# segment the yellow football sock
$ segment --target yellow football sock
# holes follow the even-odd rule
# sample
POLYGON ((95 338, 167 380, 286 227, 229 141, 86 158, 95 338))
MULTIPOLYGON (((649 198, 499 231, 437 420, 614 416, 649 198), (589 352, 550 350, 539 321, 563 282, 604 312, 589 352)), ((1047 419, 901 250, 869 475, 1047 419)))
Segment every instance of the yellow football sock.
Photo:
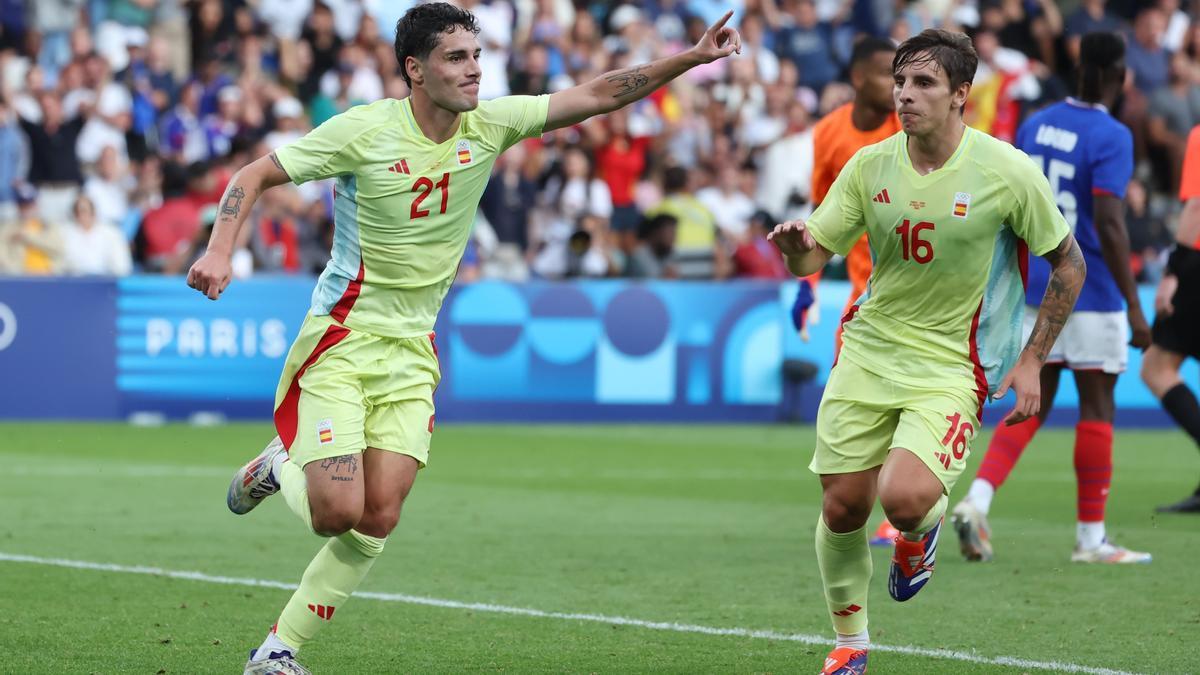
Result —
POLYGON ((836 533, 830 530, 823 517, 819 515, 816 536, 816 553, 827 602, 835 631, 843 635, 854 635, 867 629, 867 596, 873 569, 866 525, 849 533, 836 533))
POLYGON ((279 618, 276 633, 283 642, 297 650, 314 637, 318 630, 332 619, 336 610, 341 609, 347 599, 360 584, 383 549, 386 540, 369 536, 351 530, 343 534, 329 539, 305 570, 299 587, 288 602, 279 618))

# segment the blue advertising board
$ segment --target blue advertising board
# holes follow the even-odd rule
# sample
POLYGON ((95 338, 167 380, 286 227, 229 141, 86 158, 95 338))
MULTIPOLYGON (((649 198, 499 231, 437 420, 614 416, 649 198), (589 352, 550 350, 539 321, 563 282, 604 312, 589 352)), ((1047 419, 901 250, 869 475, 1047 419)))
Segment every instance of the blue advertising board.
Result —
POLYGON ((14 419, 101 419, 117 417, 119 402, 114 388, 115 370, 114 332, 117 289, 112 282, 80 280, 4 279, 0 281, 0 417, 14 419))
MULTIPOLYGON (((796 284, 742 281, 704 283, 614 281, 483 283, 454 287, 435 327, 444 377, 436 395, 439 419, 447 421, 768 421, 780 418, 784 391, 780 364, 788 357, 816 363, 817 378, 800 396, 804 416, 811 419, 833 357, 833 337, 849 290, 845 283, 824 282, 810 320, 810 341, 802 342, 790 326, 790 308, 796 284)), ((177 418, 208 411, 234 418, 269 419, 282 363, 308 309, 313 279, 301 277, 258 278, 234 282, 218 302, 209 301, 187 287, 180 278, 131 277, 119 281, 0 279, 0 418, 121 419, 143 411, 177 418)), ((1118 422, 1155 425, 1169 422, 1137 376, 1141 355, 1133 351, 1128 374, 1118 379, 1118 422)), ((1071 377, 1064 377, 1052 422, 1073 423, 1077 396, 1071 377)), ((988 405, 986 416, 992 422, 1011 407, 1011 400, 988 405)), ((1196 364, 1185 366, 1184 379, 1196 383, 1196 364)), ((1145 306, 1152 305, 1151 289, 1143 289, 1145 306)))

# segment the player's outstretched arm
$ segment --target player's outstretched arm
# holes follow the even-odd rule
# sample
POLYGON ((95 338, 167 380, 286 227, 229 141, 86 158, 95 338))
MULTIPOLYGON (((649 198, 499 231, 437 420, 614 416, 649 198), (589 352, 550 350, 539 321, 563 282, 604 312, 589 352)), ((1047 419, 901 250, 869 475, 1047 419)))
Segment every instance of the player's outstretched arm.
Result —
POLYGON ((1150 346, 1151 330, 1142 310, 1130 264, 1130 242, 1125 222, 1123 205, 1120 199, 1110 194, 1097 194, 1093 199, 1095 222, 1100 241, 1102 254, 1106 265, 1120 289, 1128 308, 1128 319, 1132 333, 1131 346, 1144 350, 1150 346))
POLYGON ((573 125, 593 116, 611 112, 643 98, 661 86, 694 67, 723 58, 741 50, 740 37, 735 29, 724 26, 734 13, 730 11, 708 29, 696 45, 684 52, 625 70, 608 72, 591 81, 551 95, 544 131, 549 131, 573 125))
POLYGON ((273 152, 247 165, 234 174, 222 197, 216 222, 205 253, 190 269, 187 276, 187 284, 213 300, 217 300, 228 285, 232 276, 231 257, 241 229, 256 200, 266 189, 291 181, 273 152))
POLYGON ((794 276, 801 277, 807 276, 821 270, 831 257, 832 253, 816 241, 802 220, 793 220, 778 225, 768 234, 767 239, 777 247, 784 256, 787 267, 794 276))
POLYGON ((1003 397, 1011 386, 1017 396, 1016 407, 1003 419, 1006 425, 1016 424, 1036 415, 1040 409, 1040 372, 1050 351, 1057 339, 1074 306, 1086 276, 1086 264, 1074 236, 1069 233, 1056 248, 1042 256, 1051 264, 1052 272, 1032 332, 1015 366, 1003 379, 995 395, 997 399, 1003 397))

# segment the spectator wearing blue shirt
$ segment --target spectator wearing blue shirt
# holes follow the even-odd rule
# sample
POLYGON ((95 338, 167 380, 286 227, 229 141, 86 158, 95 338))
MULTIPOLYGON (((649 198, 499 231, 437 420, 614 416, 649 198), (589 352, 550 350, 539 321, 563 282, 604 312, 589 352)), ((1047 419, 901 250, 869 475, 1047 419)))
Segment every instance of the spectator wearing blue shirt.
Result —
POLYGON ((1122 28, 1121 20, 1108 12, 1106 6, 1108 0, 1082 0, 1079 7, 1065 20, 1066 48, 1073 64, 1079 62, 1079 47, 1082 36, 1092 32, 1119 32, 1122 28))
POLYGON ((793 24, 781 30, 777 45, 780 55, 792 61, 799 68, 799 83, 820 93, 828 83, 836 79, 841 68, 835 58, 833 31, 830 25, 819 21, 812 0, 800 0, 792 7, 793 24))
POLYGON ((1166 18, 1158 8, 1150 7, 1143 10, 1138 16, 1135 22, 1131 39, 1127 40, 1126 66, 1134 73, 1134 85, 1139 91, 1148 96, 1156 90, 1168 84, 1169 70, 1169 52, 1160 45, 1166 28, 1166 18))
POLYGON ((28 154, 24 137, 14 113, 6 102, 0 100, 0 220, 5 220, 15 216, 16 208, 14 185, 23 181, 28 170, 28 154))

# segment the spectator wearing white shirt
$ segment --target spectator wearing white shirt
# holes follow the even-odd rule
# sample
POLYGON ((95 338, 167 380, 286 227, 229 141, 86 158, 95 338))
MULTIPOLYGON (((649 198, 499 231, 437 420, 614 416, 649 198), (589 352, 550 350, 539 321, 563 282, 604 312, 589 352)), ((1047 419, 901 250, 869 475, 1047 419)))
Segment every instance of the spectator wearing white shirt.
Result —
POLYGON ((515 25, 515 13, 511 4, 506 0, 495 0, 489 4, 484 4, 478 0, 462 0, 458 4, 474 14, 481 30, 477 37, 483 50, 478 60, 482 73, 480 82, 479 97, 482 101, 509 95, 508 67, 513 30, 515 25))
POLYGON ((72 275, 90 275, 127 276, 133 268, 129 246, 119 229, 113 223, 98 221, 92 201, 82 194, 76 201, 74 207, 74 222, 62 229, 63 247, 63 266, 66 273, 72 275))
POLYGON ((780 222, 795 219, 806 219, 812 210, 811 199, 811 190, 813 167, 813 135, 808 111, 802 102, 794 100, 789 103, 787 110, 788 127, 784 137, 768 147, 764 154, 758 183, 757 200, 759 207, 769 213, 780 222))
POLYGON ((735 243, 742 241, 746 237, 749 221, 756 209, 754 202, 742 189, 742 173, 740 167, 730 163, 718 167, 716 184, 699 190, 696 194, 697 199, 711 212, 724 238, 735 243))
POLYGON ((577 234, 581 231, 586 232, 588 245, 583 247, 590 255, 579 252, 575 275, 604 276, 608 268, 607 258, 601 254, 604 242, 600 241, 605 235, 613 210, 611 194, 606 183, 596 177, 594 165, 587 154, 577 147, 566 150, 563 160, 563 174, 556 191, 552 186, 548 193, 557 195, 544 211, 542 230, 535 246, 537 252, 532 264, 533 271, 546 278, 562 278, 572 272, 572 240, 578 241, 577 234))
POLYGON ((129 197, 130 181, 125 163, 121 162, 116 150, 113 146, 105 146, 100 152, 96 167, 96 172, 85 181, 84 193, 91 202, 97 219, 101 222, 119 225, 123 222, 129 212, 129 197))
POLYGON ((287 96, 275 101, 272 107, 272 112, 276 122, 276 128, 265 136, 264 142, 271 152, 302 137, 304 133, 302 120, 304 113, 303 105, 295 97, 287 96))

